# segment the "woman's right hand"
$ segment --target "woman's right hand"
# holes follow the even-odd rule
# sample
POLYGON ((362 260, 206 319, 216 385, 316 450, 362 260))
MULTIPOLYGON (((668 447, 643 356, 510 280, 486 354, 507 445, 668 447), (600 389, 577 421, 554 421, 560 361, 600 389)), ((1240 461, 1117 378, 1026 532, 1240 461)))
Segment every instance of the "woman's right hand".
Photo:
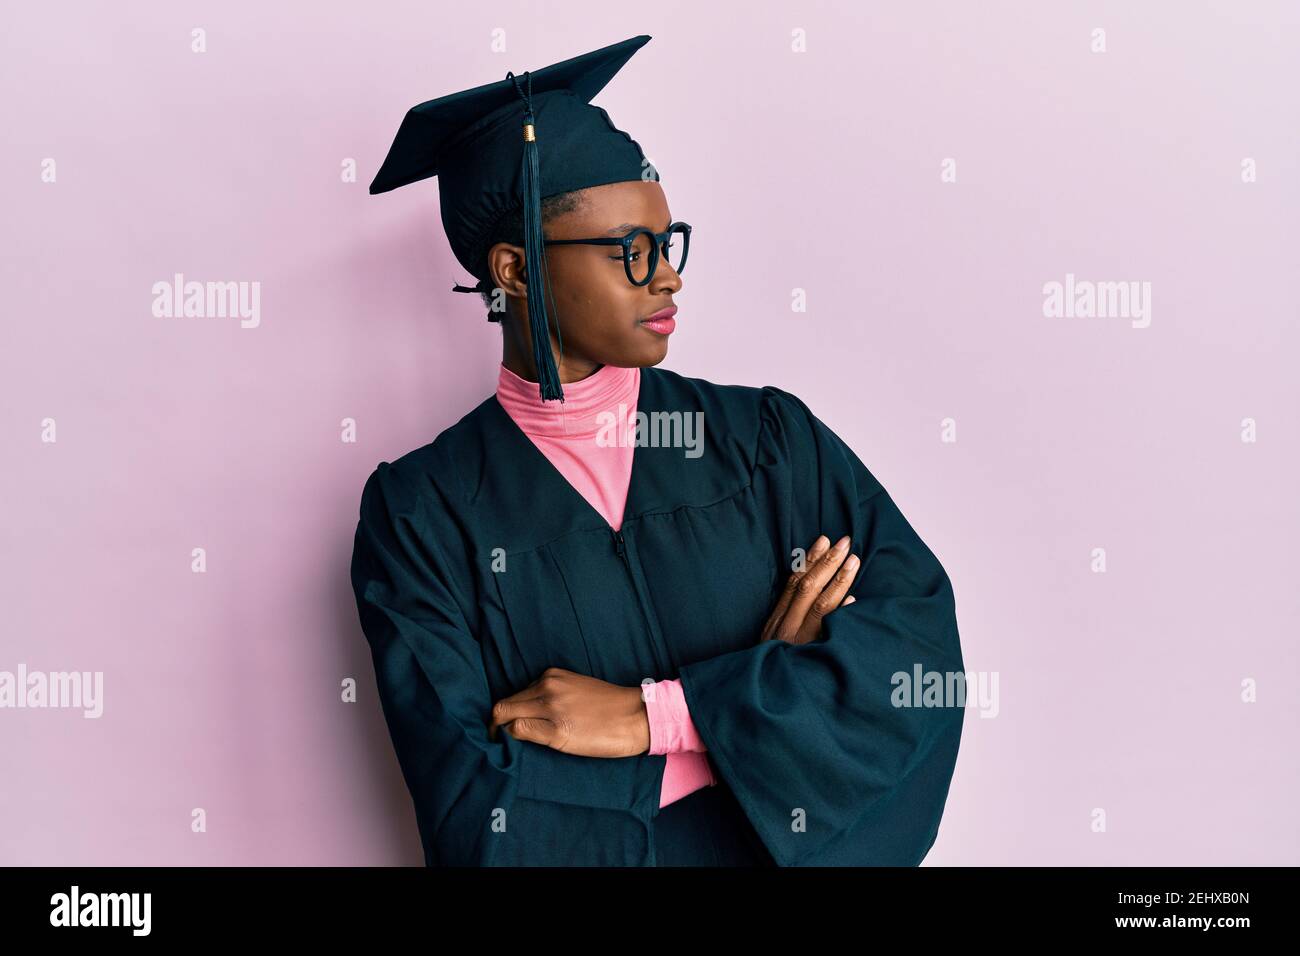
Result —
POLYGON ((779 639, 794 644, 807 643, 819 637, 822 619, 836 608, 853 603, 853 596, 845 597, 858 571, 860 560, 857 555, 848 555, 850 539, 846 534, 832 549, 828 537, 821 534, 808 552, 804 570, 792 573, 764 628, 760 641, 779 639))

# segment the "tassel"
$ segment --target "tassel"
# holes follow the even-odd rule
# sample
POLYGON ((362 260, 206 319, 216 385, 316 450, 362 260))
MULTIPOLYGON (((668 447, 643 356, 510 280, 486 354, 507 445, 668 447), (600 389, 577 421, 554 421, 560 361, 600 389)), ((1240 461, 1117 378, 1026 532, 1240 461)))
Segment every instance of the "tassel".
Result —
POLYGON ((546 306, 547 287, 541 211, 539 155, 531 99, 531 73, 525 73, 528 93, 521 91, 518 78, 511 72, 507 75, 513 80, 517 91, 525 104, 522 173, 525 260, 530 272, 527 287, 527 299, 535 364, 538 374, 540 393, 542 401, 558 400, 564 402, 563 392, 550 344, 548 316, 546 306))

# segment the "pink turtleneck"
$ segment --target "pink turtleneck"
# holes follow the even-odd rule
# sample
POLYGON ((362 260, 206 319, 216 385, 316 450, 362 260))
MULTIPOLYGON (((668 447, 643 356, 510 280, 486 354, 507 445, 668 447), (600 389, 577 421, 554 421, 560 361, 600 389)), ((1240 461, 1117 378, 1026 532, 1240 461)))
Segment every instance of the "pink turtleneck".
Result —
MULTIPOLYGON (((496 395, 503 408, 557 470, 598 511, 615 532, 621 528, 632 469, 634 446, 626 442, 600 443, 594 440, 603 423, 597 417, 603 412, 618 414, 620 402, 630 418, 635 415, 640 383, 640 369, 604 365, 582 381, 563 384, 565 402, 542 402, 537 383, 520 377, 501 364, 496 395)), ((717 784, 706 753, 707 749, 690 717, 679 680, 664 680, 643 686, 650 732, 650 754, 666 754, 660 802, 661 808, 700 788, 717 784)))

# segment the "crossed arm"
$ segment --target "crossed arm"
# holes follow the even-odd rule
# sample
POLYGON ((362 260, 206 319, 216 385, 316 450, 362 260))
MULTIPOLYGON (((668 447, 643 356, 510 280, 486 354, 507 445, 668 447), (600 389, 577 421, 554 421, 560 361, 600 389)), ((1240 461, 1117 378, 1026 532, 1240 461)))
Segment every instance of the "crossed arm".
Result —
MULTIPOLYGON (((621 757, 647 754, 652 744, 651 723, 665 719, 655 708, 664 702, 645 698, 642 688, 617 685, 561 668, 550 667, 528 687, 494 703, 488 733, 494 741, 500 728, 514 738, 539 744, 572 755, 595 757, 621 757)), ((837 608, 855 601, 848 593, 859 570, 860 557, 848 553, 850 538, 845 534, 833 548, 827 536, 821 535, 809 550, 803 567, 792 572, 763 630, 760 641, 783 640, 793 644, 809 643, 820 634, 822 619, 837 608)))

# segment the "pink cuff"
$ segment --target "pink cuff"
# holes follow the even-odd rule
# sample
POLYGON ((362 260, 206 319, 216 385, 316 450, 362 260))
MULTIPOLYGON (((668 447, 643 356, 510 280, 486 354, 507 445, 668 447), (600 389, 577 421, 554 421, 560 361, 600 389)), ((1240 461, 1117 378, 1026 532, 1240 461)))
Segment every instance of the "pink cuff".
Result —
POLYGON ((660 808, 704 787, 716 785, 717 780, 706 752, 707 748, 691 720, 679 679, 642 685, 642 695, 645 702, 650 731, 650 754, 665 754, 666 758, 660 798, 660 808))
POLYGON ((685 752, 707 752, 707 747, 699 735, 690 716, 681 685, 680 680, 666 680, 642 685, 642 695, 645 700, 650 733, 649 754, 675 754, 685 752))
POLYGON ((661 789, 660 804, 661 808, 703 787, 717 785, 707 753, 687 751, 667 754, 661 789))

